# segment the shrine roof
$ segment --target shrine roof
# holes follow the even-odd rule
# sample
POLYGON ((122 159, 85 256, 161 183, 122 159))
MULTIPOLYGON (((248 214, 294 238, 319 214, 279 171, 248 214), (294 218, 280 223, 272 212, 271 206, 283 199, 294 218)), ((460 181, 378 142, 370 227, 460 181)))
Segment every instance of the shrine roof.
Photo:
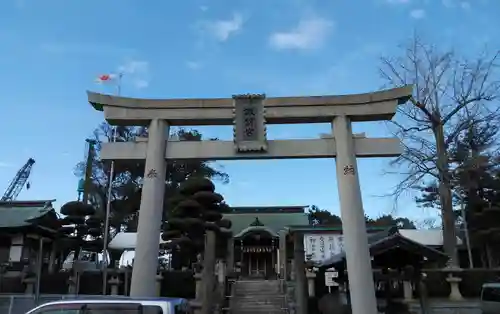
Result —
POLYGON ((308 214, 304 213, 302 206, 302 211, 240 211, 224 214, 224 218, 229 219, 232 223, 231 231, 236 235, 251 226, 257 219, 262 225, 277 234, 289 226, 294 225, 305 225, 309 224, 308 214))
MULTIPOLYGON (((369 248, 371 256, 375 256, 393 249, 401 249, 414 252, 419 255, 427 257, 433 260, 447 261, 446 255, 442 252, 434 248, 430 245, 420 242, 421 239, 416 240, 404 233, 409 229, 403 229, 399 230, 395 227, 371 234, 368 237, 369 248)), ((331 257, 321 263, 320 267, 325 268, 345 262, 346 256, 344 251, 331 257)), ((414 230, 417 231, 428 231, 426 230, 414 230)))
POLYGON ((57 219, 57 215, 52 205, 55 200, 41 200, 39 201, 0 201, 0 228, 19 228, 36 225, 39 220, 47 216, 57 219))
MULTIPOLYGON (((288 226, 289 232, 312 233, 323 233, 327 232, 336 233, 342 234, 342 226, 315 225, 309 225, 292 225, 288 226)), ((390 227, 379 227, 367 226, 366 230, 369 234, 386 230, 390 227)))
POLYGON ((231 214, 252 213, 304 213, 307 206, 241 206, 237 207, 231 207, 231 214))

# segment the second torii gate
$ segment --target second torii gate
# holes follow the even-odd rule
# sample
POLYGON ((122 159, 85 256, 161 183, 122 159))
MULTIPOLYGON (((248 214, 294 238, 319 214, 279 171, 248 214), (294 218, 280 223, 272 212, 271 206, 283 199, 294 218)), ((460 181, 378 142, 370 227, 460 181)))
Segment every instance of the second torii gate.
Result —
MULTIPOLYGON (((299 158, 335 158, 348 272, 353 314, 376 314, 377 310, 371 263, 366 234, 366 228, 356 161, 356 157, 386 157, 397 156, 401 153, 400 142, 398 138, 369 138, 353 135, 351 123, 358 121, 390 120, 395 113, 398 105, 406 102, 413 92, 410 85, 399 88, 364 94, 337 96, 281 97, 267 98, 263 95, 243 95, 217 99, 173 99, 157 100, 120 97, 88 92, 88 100, 96 110, 104 111, 105 118, 111 125, 144 125, 149 127, 149 137, 135 142, 115 143, 103 143, 101 154, 102 160, 146 160, 138 229, 137 246, 131 286, 131 296, 155 296, 155 281, 160 228, 162 216, 166 163, 170 160, 192 159, 209 160, 274 159, 299 158), (332 122, 333 135, 329 138, 298 140, 266 140, 266 124, 316 123, 332 122), (169 127, 180 125, 235 125, 235 141, 168 141, 169 127)), ((307 310, 307 304, 298 296, 298 314, 304 314, 307 310)))

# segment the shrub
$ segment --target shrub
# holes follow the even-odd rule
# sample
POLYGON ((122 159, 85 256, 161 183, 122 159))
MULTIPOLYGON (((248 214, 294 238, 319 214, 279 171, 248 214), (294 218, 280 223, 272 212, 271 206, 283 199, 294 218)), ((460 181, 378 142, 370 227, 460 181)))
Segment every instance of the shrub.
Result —
POLYGON ((58 272, 60 273, 46 274, 42 274, 41 278, 40 287, 40 293, 47 294, 66 294, 68 291, 68 281, 70 274, 69 272, 58 272))
POLYGON ((196 289, 196 285, 193 272, 189 271, 166 271, 162 272, 163 278, 161 286, 161 297, 170 297, 191 299, 195 299, 196 289))
MULTIPOLYGON (((450 296, 451 290, 450 286, 446 279, 447 274, 440 270, 425 270, 424 272, 427 276, 425 280, 425 284, 427 291, 427 295, 431 298, 446 298, 450 296)), ((418 297, 419 291, 417 290, 416 296, 418 297)))
MULTIPOLYGON (((102 272, 84 272, 80 274, 79 287, 79 293, 89 295, 102 295, 102 282, 103 278, 102 276, 102 272)), ((109 294, 110 291, 110 286, 108 283, 107 288, 109 294)))
POLYGON ((13 277, 4 277, 0 278, 0 292, 3 293, 24 293, 26 288, 22 281, 22 280, 21 276, 17 276, 13 277))

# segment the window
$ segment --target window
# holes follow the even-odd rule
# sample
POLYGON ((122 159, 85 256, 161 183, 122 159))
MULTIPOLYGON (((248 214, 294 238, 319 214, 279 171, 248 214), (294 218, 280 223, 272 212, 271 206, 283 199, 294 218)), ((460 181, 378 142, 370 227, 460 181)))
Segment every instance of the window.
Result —
POLYGON ((80 314, 79 309, 74 310, 64 309, 46 309, 48 310, 43 310, 35 312, 33 313, 40 314, 80 314))
POLYGON ((143 306, 142 309, 142 314, 163 314, 163 311, 161 307, 159 306, 154 306, 148 305, 150 306, 143 306))
POLYGON ((6 247, 0 246, 0 263, 2 263, 9 262, 10 251, 10 247, 6 247))
MULTIPOLYGON (((144 313, 141 304, 137 303, 71 303, 69 304, 62 304, 50 305, 42 307, 35 311, 29 314, 143 314, 141 313, 148 314, 150 312, 144 313)), ((150 314, 162 314, 160 310, 160 312, 153 312, 150 314)))
POLYGON ((83 305, 84 304, 63 304, 59 305, 50 305, 42 307, 35 311, 30 313, 31 314, 80 314, 80 311, 83 305))
POLYGON ((495 302, 500 302, 500 288, 486 287, 487 288, 483 288, 482 296, 482 300, 484 301, 495 302))

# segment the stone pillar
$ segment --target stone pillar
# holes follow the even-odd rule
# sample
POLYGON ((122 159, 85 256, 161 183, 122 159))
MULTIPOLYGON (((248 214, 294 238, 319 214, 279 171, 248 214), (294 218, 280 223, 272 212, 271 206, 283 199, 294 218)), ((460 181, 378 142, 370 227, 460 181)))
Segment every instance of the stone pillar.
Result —
POLYGON ((26 285, 25 294, 29 294, 31 295, 35 293, 35 289, 36 279, 35 277, 30 277, 25 279, 24 278, 23 283, 26 285))
POLYGON ((163 278, 161 271, 160 273, 157 273, 156 278, 156 296, 160 297, 161 295, 162 282, 163 278))
POLYGON ((149 133, 147 147, 145 170, 141 201, 135 254, 131 285, 130 296, 135 297, 151 297, 156 296, 156 278, 158 263, 158 255, 160 236, 160 232, 163 210, 163 203, 165 184, 165 173, 166 169, 165 154, 167 134, 169 129, 167 123, 163 120, 156 119, 151 121, 148 131, 149 133))
MULTIPOLYGON (((277 268, 278 268, 276 263, 277 257, 277 251, 274 238, 272 239, 271 250, 271 260, 273 275, 277 275, 279 273, 277 268)), ((264 262, 267 263, 267 261, 264 262)), ((266 271, 267 273, 267 270, 266 271)))
POLYGON ((404 299, 405 301, 409 301, 413 299, 413 294, 412 285, 410 281, 406 280, 404 281, 403 282, 403 291, 404 299))
POLYGON ((203 291, 202 282, 202 274, 200 273, 195 273, 194 277, 195 281, 195 288, 196 300, 199 300, 201 303, 203 291))
POLYGON ((449 297, 450 300, 457 301, 463 300, 463 297, 459 289, 459 284, 462 280, 461 278, 450 275, 450 276, 446 278, 446 280, 450 285, 451 291, 449 297))
POLYGON ((227 245, 228 247, 226 261, 227 269, 228 273, 233 273, 234 271, 234 253, 235 255, 234 238, 232 237, 231 236, 228 240, 227 245))
POLYGON ((367 238, 367 234, 356 160, 351 122, 348 117, 342 116, 337 116, 333 122, 333 133, 336 145, 336 165, 337 181, 341 211, 342 227, 344 236, 348 275, 352 308, 352 314, 377 314, 377 304, 375 294, 375 289, 367 238))
POLYGON ((202 284, 203 288, 201 309, 201 313, 206 314, 211 314, 214 303, 215 305, 214 298, 215 276, 214 272, 215 268, 215 259, 216 233, 211 230, 207 230, 205 238, 206 238, 204 254, 203 268, 202 273, 202 284))
POLYGON ((308 294, 309 298, 311 298, 315 296, 315 285, 316 273, 308 270, 306 273, 306 275, 308 286, 308 294))
POLYGON ((240 265, 241 270, 242 272, 242 267, 244 267, 243 262, 244 258, 243 241, 243 240, 238 241, 240 242, 240 261, 239 259, 240 265))
POLYGON ((118 276, 112 276, 109 280, 108 282, 110 286, 110 294, 113 295, 119 295, 119 286, 121 282, 120 281, 118 276))
POLYGON ((280 251, 279 249, 280 274, 280 278, 286 280, 288 279, 288 275, 287 271, 288 269, 287 254, 286 247, 287 249, 286 235, 287 237, 287 231, 283 230, 279 232, 279 243, 280 251))
POLYGON ((307 297, 305 289, 306 287, 305 262, 304 249, 304 240, 303 234, 299 232, 293 233, 294 243, 294 269, 296 281, 295 284, 296 312, 298 314, 307 314, 307 297))
POLYGON ((226 275, 226 267, 225 263, 221 260, 217 261, 217 278, 219 283, 222 284, 224 283, 226 275))
POLYGON ((203 298, 202 273, 196 273, 194 274, 195 284, 195 298, 194 302, 189 303, 193 309, 195 314, 199 314, 201 311, 201 306, 203 298))
POLYGON ((73 295, 77 294, 78 288, 78 278, 79 276, 77 272, 72 272, 68 279, 68 293, 69 295, 73 295))
POLYGON ((53 274, 55 271, 57 264, 56 266, 57 252, 57 248, 55 242, 52 242, 51 245, 51 250, 49 258, 48 271, 49 274, 53 274))

